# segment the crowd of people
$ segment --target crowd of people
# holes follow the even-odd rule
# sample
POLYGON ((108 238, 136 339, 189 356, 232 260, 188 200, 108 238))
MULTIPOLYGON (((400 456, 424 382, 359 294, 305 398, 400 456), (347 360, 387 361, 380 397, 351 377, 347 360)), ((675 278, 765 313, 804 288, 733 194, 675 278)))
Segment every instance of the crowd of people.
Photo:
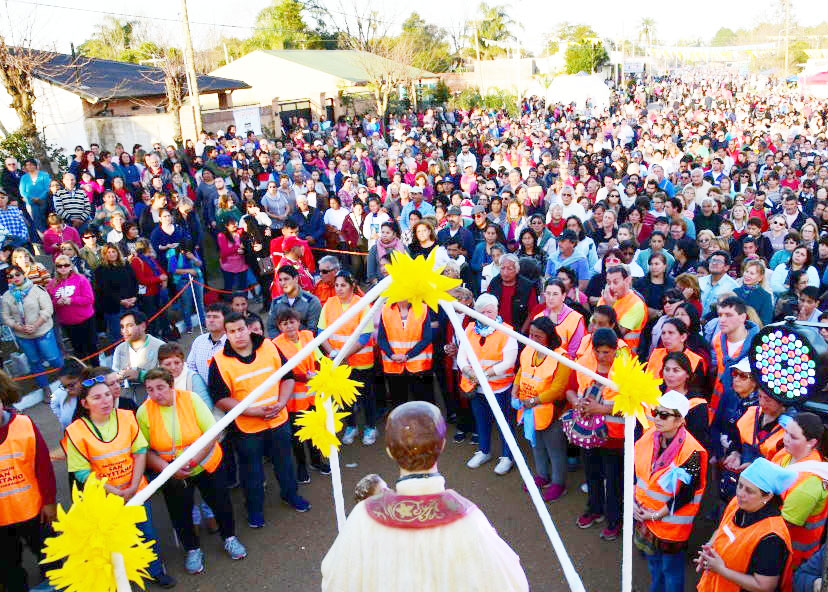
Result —
MULTIPOLYGON (((374 118, 285 122, 283 137, 270 139, 229 129, 176 146, 78 146, 67 170, 53 177, 32 160, 6 159, 0 195, 3 280, 0 313, 65 431, 63 446, 72 484, 81 484, 92 474, 108 477, 107 489, 127 499, 269 375, 361 299, 365 291, 384 277, 394 252, 435 258, 443 273, 462 280, 452 295, 481 313, 606 377, 623 351, 638 357, 662 382, 663 395, 636 442, 636 545, 648 559, 652 592, 684 590, 685 567, 698 552, 699 590, 813 590, 822 570, 814 569, 828 507, 821 479, 806 474, 791 482, 787 464, 820 457, 824 428, 819 417, 784 407, 760 389, 746 359, 752 339, 763 325, 791 316, 804 321, 828 320, 828 107, 777 82, 690 71, 665 81, 619 86, 605 111, 524 99, 518 117, 502 111, 431 108, 391 117, 381 130, 374 118), (687 546, 704 495, 722 524, 701 551, 687 546), (186 350, 178 343, 197 323, 206 329, 186 350), (101 353, 97 344, 121 342, 101 353)), ((283 502, 301 513, 310 509, 298 486, 331 470, 320 454, 295 439, 295 416, 313 405, 307 387, 321 356, 336 357, 359 326, 362 333, 342 356, 364 387, 340 437, 344 445, 375 445, 384 414, 408 400, 442 402, 456 444, 470 443, 469 470, 493 463, 497 476, 513 470, 513 455, 500 432, 493 446, 494 417, 450 320, 424 306, 401 302, 355 316, 305 359, 161 490, 191 575, 204 571, 204 557, 193 523, 214 524, 230 557, 240 560, 248 553, 236 535, 228 488, 242 485, 248 526, 265 527, 265 456, 271 460, 283 502)), ((536 482, 550 504, 576 488, 588 494, 576 524, 611 542, 621 535, 623 419, 612 414, 612 393, 543 352, 468 316, 462 324, 506 419, 531 445, 536 482), (582 464, 586 482, 574 483, 568 472, 582 464)), ((55 479, 39 430, 24 416, 11 412, 18 389, 4 377, 0 453, 17 437, 25 444, 29 465, 10 463, 33 486, 10 511, 0 511, 0 536, 19 552, 1 556, 8 590, 27 590, 21 563, 22 541, 37 550, 54 515, 55 479)), ((174 586, 160 556, 149 569, 155 584, 174 586)), ((143 531, 155 539, 151 521, 143 531)))

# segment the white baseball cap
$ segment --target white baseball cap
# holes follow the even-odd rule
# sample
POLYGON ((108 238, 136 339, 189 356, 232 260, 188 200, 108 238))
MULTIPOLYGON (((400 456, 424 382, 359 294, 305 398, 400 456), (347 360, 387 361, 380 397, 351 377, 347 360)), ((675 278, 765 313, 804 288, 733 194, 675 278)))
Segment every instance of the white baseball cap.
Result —
POLYGON ((658 404, 667 409, 678 411, 682 417, 686 417, 690 407, 688 399, 682 394, 674 390, 670 390, 661 396, 658 401, 658 404))

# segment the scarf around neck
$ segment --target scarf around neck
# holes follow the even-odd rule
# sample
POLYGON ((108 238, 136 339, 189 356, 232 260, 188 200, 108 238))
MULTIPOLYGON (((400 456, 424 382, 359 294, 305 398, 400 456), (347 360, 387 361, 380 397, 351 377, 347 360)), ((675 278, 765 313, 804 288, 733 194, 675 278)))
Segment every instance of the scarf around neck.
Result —
POLYGON ((30 279, 26 278, 21 286, 10 285, 10 291, 15 301, 21 316, 21 323, 24 324, 26 323, 23 301, 32 289, 34 285, 30 279))
POLYGON ((393 251, 404 252, 405 250, 403 243, 399 238, 395 237, 391 242, 387 243, 380 239, 376 243, 378 260, 383 258, 388 252, 393 251))

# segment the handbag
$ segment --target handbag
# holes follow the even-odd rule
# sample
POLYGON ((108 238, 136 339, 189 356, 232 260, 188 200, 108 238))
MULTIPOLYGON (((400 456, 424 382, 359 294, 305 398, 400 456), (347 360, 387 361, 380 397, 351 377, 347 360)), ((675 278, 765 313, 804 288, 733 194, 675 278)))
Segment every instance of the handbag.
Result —
POLYGON ((585 416, 577 409, 570 409, 565 412, 561 418, 563 432, 571 444, 586 449, 598 448, 603 445, 609 438, 607 426, 603 415, 597 415, 585 416))

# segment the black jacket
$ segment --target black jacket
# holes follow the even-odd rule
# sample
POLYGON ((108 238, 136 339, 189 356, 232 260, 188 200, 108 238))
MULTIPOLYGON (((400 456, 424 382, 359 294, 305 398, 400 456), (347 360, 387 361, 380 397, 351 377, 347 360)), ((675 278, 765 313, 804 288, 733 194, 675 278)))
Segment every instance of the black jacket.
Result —
MULTIPOLYGON (((515 297, 512 302, 512 324, 515 330, 519 331, 526 319, 530 310, 538 302, 530 303, 529 298, 535 286, 533 282, 519 274, 517 278, 515 297)), ((495 296, 500 300, 502 291, 502 279, 500 275, 496 275, 491 281, 487 291, 495 296)))

